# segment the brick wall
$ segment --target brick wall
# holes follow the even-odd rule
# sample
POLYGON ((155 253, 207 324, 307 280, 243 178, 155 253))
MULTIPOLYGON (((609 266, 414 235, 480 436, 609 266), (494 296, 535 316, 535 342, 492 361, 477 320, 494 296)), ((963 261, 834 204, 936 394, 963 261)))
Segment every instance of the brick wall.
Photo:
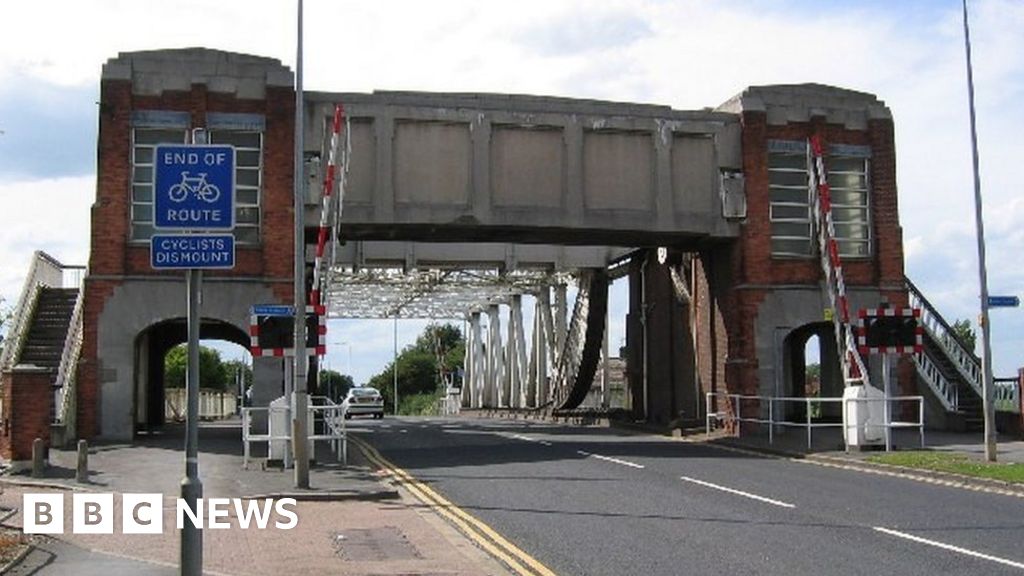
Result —
POLYGON ((189 113, 193 127, 204 127, 209 112, 258 113, 265 117, 261 210, 261 243, 257 246, 237 246, 236 265, 232 270, 206 271, 206 277, 245 277, 268 285, 280 302, 291 302, 294 243, 293 227, 294 121, 294 89, 267 85, 265 99, 240 99, 230 94, 210 92, 205 84, 193 84, 188 91, 166 91, 158 96, 133 94, 131 81, 107 79, 101 82, 96 198, 91 211, 91 247, 84 313, 85 329, 78 381, 78 435, 89 439, 99 432, 98 418, 100 369, 97 328, 107 300, 126 277, 151 276, 181 276, 181 272, 158 272, 151 269, 148 244, 130 243, 131 169, 131 115, 136 110, 184 111, 189 113))
POLYGON ((51 384, 53 376, 52 371, 45 369, 16 367, 0 375, 2 382, 2 395, 4 411, 0 425, 0 456, 8 461, 29 461, 32 457, 32 445, 35 438, 41 438, 48 448, 50 441, 51 409, 53 398, 51 384))
MULTIPOLYGON (((908 297, 903 282, 902 230, 899 225, 896 187, 893 125, 891 119, 871 119, 864 130, 853 130, 827 123, 821 118, 781 125, 769 125, 764 111, 744 111, 741 116, 742 136, 742 163, 745 176, 748 214, 739 239, 724 263, 721 251, 713 256, 715 269, 728 267, 733 277, 725 279, 718 274, 707 275, 708 266, 701 266, 698 298, 711 298, 712 313, 721 313, 727 337, 728 354, 725 364, 725 387, 729 392, 755 394, 759 389, 755 340, 758 310, 766 295, 773 290, 783 290, 790 286, 819 287, 823 275, 818 258, 771 258, 767 142, 771 139, 804 140, 817 133, 826 144, 868 145, 872 150, 870 178, 873 251, 871 259, 844 259, 843 266, 847 287, 870 287, 876 289, 895 306, 906 306, 908 297)), ((701 312, 702 325, 698 325, 698 353, 702 381, 713 380, 713 371, 720 361, 710 355, 715 335, 706 319, 708 313, 701 312)), ((898 369, 901 392, 908 393, 914 390, 913 367, 904 361, 898 369)))

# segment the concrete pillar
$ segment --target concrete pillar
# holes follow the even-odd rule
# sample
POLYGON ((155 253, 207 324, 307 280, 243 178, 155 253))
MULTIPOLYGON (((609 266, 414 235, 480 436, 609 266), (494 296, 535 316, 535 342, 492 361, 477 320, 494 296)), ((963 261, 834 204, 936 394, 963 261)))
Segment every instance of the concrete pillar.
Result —
POLYGON ((503 348, 501 338, 500 325, 499 306, 495 304, 488 307, 488 321, 489 319, 487 346, 487 365, 484 386, 483 403, 485 407, 496 408, 503 405, 499 387, 499 383, 503 374, 503 348))

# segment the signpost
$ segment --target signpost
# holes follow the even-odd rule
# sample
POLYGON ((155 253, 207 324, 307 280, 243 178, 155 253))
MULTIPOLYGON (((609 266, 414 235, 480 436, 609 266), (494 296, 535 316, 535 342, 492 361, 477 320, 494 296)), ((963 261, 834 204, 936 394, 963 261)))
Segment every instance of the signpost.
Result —
MULTIPOLYGON (((199 362, 200 308, 203 269, 231 269, 234 265, 234 237, 230 234, 208 234, 209 231, 231 231, 234 226, 234 183, 235 151, 232 146, 206 145, 206 133, 201 128, 192 132, 193 145, 158 145, 154 153, 154 227, 158 230, 174 230, 178 234, 155 234, 151 240, 151 266, 163 270, 186 269, 187 303, 188 364, 186 382, 187 396, 185 458, 185 476, 181 483, 181 497, 194 513, 198 513, 198 502, 202 495, 202 486, 198 472, 199 362)), ((180 573, 187 576, 202 576, 202 531, 187 521, 181 530, 180 573)))

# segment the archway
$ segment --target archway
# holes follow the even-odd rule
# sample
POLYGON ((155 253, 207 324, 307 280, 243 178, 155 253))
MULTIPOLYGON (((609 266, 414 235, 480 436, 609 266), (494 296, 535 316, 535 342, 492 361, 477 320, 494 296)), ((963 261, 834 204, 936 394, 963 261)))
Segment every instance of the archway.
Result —
MULTIPOLYGON (((135 391, 133 400, 135 429, 136 433, 157 429, 165 423, 165 360, 169 351, 176 346, 187 342, 187 323, 185 318, 176 318, 152 325, 139 333, 135 340, 135 391)), ((216 319, 203 319, 200 328, 200 340, 220 340, 236 344, 243 347, 249 347, 249 337, 244 331, 229 323, 216 319)))
MULTIPOLYGON (((825 398, 842 396, 844 384, 838 357, 833 324, 825 322, 804 325, 791 331, 784 340, 785 376, 782 393, 785 397, 802 398, 815 396, 825 398)), ((841 418, 841 406, 837 403, 823 403, 811 407, 811 417, 815 420, 836 420, 841 418)), ((784 415, 788 420, 805 421, 807 404, 798 402, 786 402, 784 415)))

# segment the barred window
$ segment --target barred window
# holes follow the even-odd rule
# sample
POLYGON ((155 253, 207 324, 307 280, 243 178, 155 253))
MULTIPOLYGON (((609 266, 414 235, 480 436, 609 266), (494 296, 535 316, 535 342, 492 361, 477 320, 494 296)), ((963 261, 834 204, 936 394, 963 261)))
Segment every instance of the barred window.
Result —
POLYGON ((771 251, 774 256, 785 256, 808 257, 813 255, 813 220, 808 185, 806 142, 770 141, 768 157, 769 187, 769 217, 771 225, 771 251))
POLYGON ((216 130, 209 133, 210 144, 234 145, 236 153, 235 192, 235 222, 234 235, 237 243, 258 243, 260 238, 260 213, 262 185, 262 164, 263 134, 259 131, 216 130))
POLYGON ((869 158, 854 156, 839 156, 834 153, 827 160, 828 179, 831 191, 833 223, 840 255, 846 257, 867 257, 871 255, 871 240, 869 210, 869 158))
POLYGON ((188 138, 186 129, 170 128, 157 128, 135 127, 132 134, 131 234, 130 239, 134 241, 148 241, 154 232, 153 224, 154 154, 156 146, 160 144, 182 144, 188 138))
MULTIPOLYGON (((253 244, 260 242, 263 134, 260 130, 224 130, 209 131, 208 138, 211 144, 229 144, 235 146, 236 153, 235 194, 235 227, 233 231, 236 241, 241 244, 253 244)), ((181 144, 186 141, 188 132, 183 128, 150 127, 138 126, 132 130, 131 241, 148 241, 153 234, 154 152, 158 144, 181 144)))
MULTIPOLYGON (((807 171, 807 143, 802 141, 783 141, 771 140, 769 144, 768 160, 772 256, 809 257, 816 253, 816 232, 807 171)), ((826 159, 827 176, 831 191, 833 220, 835 235, 841 256, 856 258, 870 257, 871 253, 871 241, 869 195, 870 185, 868 178, 870 158, 870 150, 860 146, 835 145, 830 148, 830 154, 826 159)))

